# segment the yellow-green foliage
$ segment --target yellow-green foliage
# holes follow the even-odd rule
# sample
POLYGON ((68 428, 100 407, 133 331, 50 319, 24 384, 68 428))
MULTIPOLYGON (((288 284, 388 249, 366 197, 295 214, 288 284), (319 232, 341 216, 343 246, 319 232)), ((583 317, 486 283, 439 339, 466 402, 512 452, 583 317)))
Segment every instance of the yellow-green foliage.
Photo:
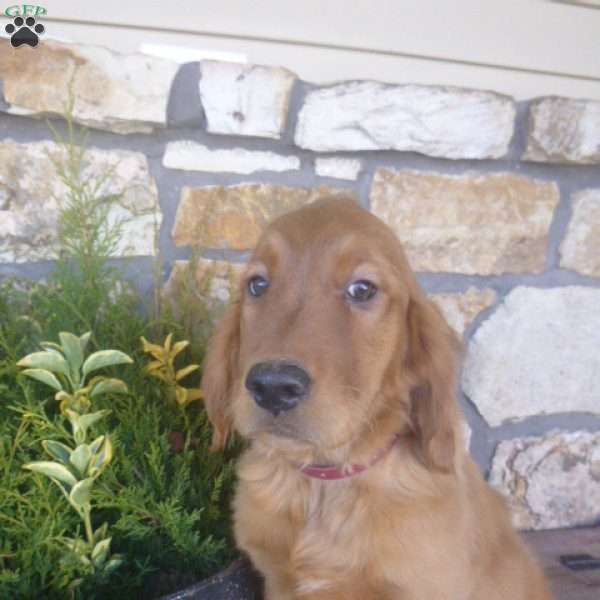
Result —
POLYGON ((202 399, 202 393, 200 389, 192 389, 183 387, 180 382, 194 372, 200 369, 199 364, 193 364, 177 369, 175 365, 175 358, 189 346, 189 341, 183 340, 172 344, 173 333, 169 333, 162 346, 148 342, 145 338, 141 337, 143 351, 152 356, 153 360, 144 367, 144 371, 150 376, 160 380, 164 383, 168 394, 174 399, 180 407, 185 408, 191 401, 202 399))
POLYGON ((152 598, 177 590, 214 572, 234 556, 229 523, 229 507, 233 482, 234 448, 226 455, 210 454, 211 429, 201 402, 190 401, 198 396, 199 368, 204 346, 195 339, 189 347, 171 345, 164 365, 167 381, 161 386, 140 367, 147 360, 140 348, 139 338, 163 339, 169 331, 186 337, 182 322, 170 319, 157 305, 150 308, 109 260, 120 231, 105 221, 107 205, 115 199, 95 197, 96 184, 82 180, 85 137, 76 139, 69 123, 65 140, 66 163, 56 165, 68 192, 59 202, 60 259, 45 284, 21 280, 0 282, 0 599, 28 600, 152 598), (170 439, 174 433, 186 436, 185 446, 174 451, 170 439), (107 363, 104 348, 119 348, 107 363), (59 340, 60 344, 40 346, 44 339, 59 340), (189 367, 174 368, 175 357, 189 367), (79 337, 62 332, 93 332, 79 337), (135 364, 125 366, 125 356, 131 357, 135 364), (87 560, 94 564, 90 569, 81 568, 87 560), (110 577, 101 577, 110 563, 110 577), (95 368, 101 364, 104 371, 100 376, 95 368), (95 423, 84 421, 95 414, 95 423), (42 461, 45 452, 52 460, 42 461))

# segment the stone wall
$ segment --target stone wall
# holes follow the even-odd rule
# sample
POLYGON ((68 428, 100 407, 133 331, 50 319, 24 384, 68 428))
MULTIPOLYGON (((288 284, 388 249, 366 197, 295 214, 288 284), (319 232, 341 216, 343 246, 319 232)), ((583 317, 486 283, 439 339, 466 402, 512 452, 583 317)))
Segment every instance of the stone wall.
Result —
POLYGON ((216 316, 230 297, 230 282, 238 274, 259 234, 271 218, 327 194, 350 192, 398 233, 421 283, 465 341, 461 401, 466 418, 470 450, 494 485, 509 496, 518 525, 529 529, 592 524, 600 520, 600 102, 549 97, 521 104, 490 91, 353 81, 317 88, 284 69, 206 61, 177 66, 167 61, 141 56, 119 56, 103 48, 48 42, 15 50, 0 40, 0 72, 3 94, 0 117, 0 277, 15 275, 41 279, 51 271, 56 231, 56 197, 64 189, 47 154, 58 150, 42 117, 51 117, 59 131, 65 130, 59 117, 72 89, 74 120, 90 127, 87 173, 91 176, 110 165, 115 175, 105 184, 107 193, 125 192, 110 218, 128 218, 117 260, 143 290, 149 289, 157 251, 164 262, 163 282, 168 295, 181 287, 194 247, 200 256, 189 284, 216 316))

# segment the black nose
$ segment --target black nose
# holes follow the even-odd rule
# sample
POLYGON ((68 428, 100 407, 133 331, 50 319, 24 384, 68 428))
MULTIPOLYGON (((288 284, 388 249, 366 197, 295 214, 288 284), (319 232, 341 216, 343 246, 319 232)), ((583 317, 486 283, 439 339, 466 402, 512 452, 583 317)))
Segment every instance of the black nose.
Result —
POLYGON ((248 373, 245 384, 254 399, 259 406, 277 416, 280 412, 292 409, 303 399, 308 395, 311 381, 307 372, 296 365, 284 362, 265 362, 255 364, 248 373))

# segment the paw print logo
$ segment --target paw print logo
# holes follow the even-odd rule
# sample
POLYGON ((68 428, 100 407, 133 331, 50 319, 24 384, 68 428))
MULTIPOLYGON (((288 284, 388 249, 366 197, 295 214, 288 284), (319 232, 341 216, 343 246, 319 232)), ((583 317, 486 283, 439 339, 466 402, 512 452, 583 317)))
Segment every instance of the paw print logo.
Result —
POLYGON ((43 25, 39 23, 37 25, 35 18, 30 16, 25 21, 22 17, 18 16, 13 19, 13 24, 7 24, 5 27, 5 32, 11 35, 11 44, 15 48, 24 44, 34 47, 38 44, 39 40, 38 36, 44 33, 45 29, 43 25))

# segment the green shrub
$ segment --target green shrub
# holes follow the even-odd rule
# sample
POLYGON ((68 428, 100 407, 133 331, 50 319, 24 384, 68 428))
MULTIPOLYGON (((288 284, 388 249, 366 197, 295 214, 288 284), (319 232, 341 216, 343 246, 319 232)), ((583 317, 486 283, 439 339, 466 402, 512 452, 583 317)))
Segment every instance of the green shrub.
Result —
MULTIPOLYGON (((82 142, 72 130, 64 143, 68 163, 61 166, 69 192, 61 199, 60 258, 47 282, 35 283, 10 279, 0 283, 0 598, 22 599, 107 598, 154 598, 209 575, 228 563, 234 555, 229 522, 235 448, 224 455, 210 454, 211 430, 201 403, 196 399, 200 369, 185 370, 185 389, 177 382, 161 383, 147 373, 148 360, 139 341, 142 336, 154 342, 173 332, 180 340, 186 333, 155 301, 150 306, 109 262, 120 224, 107 224, 106 208, 113 198, 96 199, 91 182, 82 182, 81 169, 86 160, 82 142), (48 459, 47 451, 65 443, 72 450, 109 432, 114 457, 89 489, 90 514, 65 501, 73 487, 61 489, 42 468, 27 470, 22 466, 48 459), (23 365, 39 372, 23 376, 16 362, 39 348, 42 340, 57 339, 64 330, 78 335, 91 330, 87 345, 90 354, 112 347, 132 358, 133 366, 103 365, 104 380, 82 377, 82 372, 53 374, 60 385, 38 370, 53 371, 52 364, 23 365), (97 577, 75 560, 65 559, 65 543, 91 557, 92 544, 110 538, 110 555, 118 554, 125 561, 105 577, 97 577), (90 428, 90 437, 75 439, 68 411, 82 414, 91 409, 104 417, 90 428), (103 394, 93 392, 104 381, 103 394), (79 539, 89 546, 76 546, 79 539)), ((182 365, 202 364, 203 347, 176 342, 182 365)), ((67 354, 63 344, 73 342, 62 335, 63 357, 67 354)))
POLYGON ((82 520, 85 530, 85 537, 61 537, 64 549, 60 565, 69 575, 67 589, 72 591, 81 585, 92 582, 96 585, 107 580, 113 571, 123 563, 123 557, 110 554, 111 539, 108 535, 108 523, 95 529, 92 525, 92 496, 96 479, 112 461, 113 449, 110 435, 103 433, 87 444, 88 434, 95 424, 109 414, 109 409, 91 412, 92 401, 103 395, 114 393, 127 394, 127 386, 122 380, 99 375, 89 378, 92 373, 108 367, 133 362, 128 356, 117 350, 104 350, 95 352, 86 358, 84 354, 90 337, 90 332, 79 337, 63 331, 59 336, 61 343, 41 342, 43 350, 29 354, 18 362, 17 366, 25 368, 21 374, 47 385, 56 391, 55 398, 59 403, 60 411, 69 422, 71 431, 66 443, 46 438, 41 444, 52 460, 36 461, 26 464, 24 468, 49 477, 82 520))

